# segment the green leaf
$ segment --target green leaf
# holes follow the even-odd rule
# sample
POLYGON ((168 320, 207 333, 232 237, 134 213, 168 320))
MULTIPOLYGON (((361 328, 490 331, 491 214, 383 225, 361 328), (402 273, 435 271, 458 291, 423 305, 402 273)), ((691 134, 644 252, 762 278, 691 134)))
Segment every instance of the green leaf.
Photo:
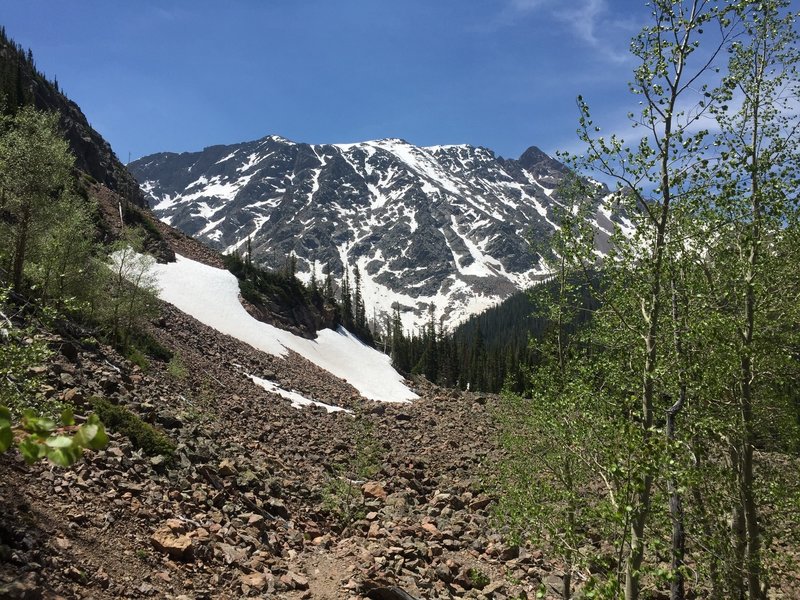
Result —
POLYGON ((11 413, 9 409, 5 406, 0 406, 0 421, 7 421, 10 423, 12 419, 11 413))
POLYGON ((64 427, 71 426, 75 424, 73 410, 70 406, 64 409, 61 415, 61 421, 64 427))
POLYGON ((52 449, 47 452, 47 456, 48 460, 57 465, 63 467, 68 467, 77 461, 80 455, 80 450, 75 448, 69 447, 71 448, 58 448, 52 449))
POLYGON ((10 422, 4 420, 0 420, 0 453, 5 452, 12 445, 13 441, 13 433, 10 426, 10 422))
POLYGON ((73 439, 69 437, 65 436, 54 436, 56 437, 51 437, 46 440, 45 443, 49 448, 68 448, 73 446, 73 439))
POLYGON ((105 430, 104 426, 101 424, 99 424, 97 434, 90 440, 89 447, 94 450, 99 450, 105 448, 108 443, 108 437, 105 430))
POLYGON ((36 436, 31 435, 25 438, 19 445, 20 452, 27 463, 32 464, 41 458, 46 457, 47 449, 45 445, 38 443, 36 436))
POLYGON ((108 442, 108 438, 103 425, 94 414, 94 419, 90 418, 88 422, 80 427, 76 433, 74 439, 76 444, 80 447, 87 447, 96 450, 104 448, 108 442))
POLYGON ((25 430, 40 437, 47 437, 56 427, 56 423, 49 418, 37 416, 34 411, 28 409, 23 412, 22 426, 25 430))
POLYGON ((88 423, 80 427, 75 434, 75 443, 82 447, 88 447, 97 434, 99 429, 98 424, 88 423))
POLYGON ((104 426, 97 414, 94 413, 88 416, 87 422, 79 429, 78 433, 86 437, 81 437, 83 446, 96 450, 104 448, 108 442, 108 437, 104 426), (97 427, 96 431, 90 430, 83 434, 81 434, 81 429, 88 428, 90 427, 97 427), (91 435, 86 434, 91 433, 91 435))

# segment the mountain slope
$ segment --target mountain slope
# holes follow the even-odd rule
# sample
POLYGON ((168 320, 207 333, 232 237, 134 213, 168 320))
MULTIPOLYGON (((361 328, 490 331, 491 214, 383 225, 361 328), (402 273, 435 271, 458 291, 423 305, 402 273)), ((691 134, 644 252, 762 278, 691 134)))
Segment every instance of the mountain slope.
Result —
POLYGON ((139 206, 146 206, 145 200, 134 179, 117 157, 106 140, 91 126, 79 106, 61 92, 56 82, 51 82, 36 68, 32 54, 13 42, 6 34, 4 28, 0 28, 0 109, 4 112, 15 111, 18 106, 32 105, 41 110, 58 112, 61 128, 75 158, 75 166, 95 179, 139 206))
MULTIPOLYGON (((129 165, 159 218, 225 252, 244 251, 249 237, 255 260, 275 268, 283 265, 292 252, 298 257, 298 273, 308 280, 313 273, 320 280, 328 271, 338 278, 347 269, 360 268, 365 304, 374 308, 377 316, 390 313, 394 303, 400 306, 406 328, 424 321, 432 304, 448 325, 457 323, 539 280, 545 270, 540 255, 531 253, 528 240, 546 241, 555 229, 556 189, 567 168, 532 146, 517 160, 501 159, 488 149, 462 145, 419 148, 397 138, 350 144, 308 145, 271 135, 260 140, 228 146, 213 146, 196 153, 161 153, 139 159, 129 165)), ((614 229, 608 211, 597 212, 596 225, 604 237, 614 229)))

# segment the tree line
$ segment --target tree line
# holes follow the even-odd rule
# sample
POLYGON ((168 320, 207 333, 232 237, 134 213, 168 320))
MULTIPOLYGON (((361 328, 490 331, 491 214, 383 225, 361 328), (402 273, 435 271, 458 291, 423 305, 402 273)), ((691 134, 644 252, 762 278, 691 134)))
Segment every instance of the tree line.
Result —
POLYGON ((561 207, 551 270, 555 292, 537 313, 553 325, 533 344, 538 356, 521 393, 505 393, 499 417, 508 459, 501 465, 499 517, 520 538, 542 544, 564 563, 563 596, 569 599, 579 584, 585 597, 634 600, 658 589, 676 600, 690 597, 767 599, 772 587, 791 585, 792 553, 799 545, 795 511, 800 501, 800 393, 800 209, 800 116, 796 109, 800 88, 796 17, 788 0, 750 1, 656 0, 650 3, 652 20, 630 43, 637 64, 629 89, 641 101, 639 113, 630 113, 633 140, 603 135, 584 100, 579 98, 581 139, 587 150, 568 162, 575 172, 558 191, 561 207), (587 226, 589 183, 581 174, 617 183, 610 204, 631 220, 631 232, 616 231, 610 253, 598 264, 593 231, 587 226), (572 328, 581 294, 577 281, 597 298, 591 317, 581 328, 572 328))
MULTIPOLYGON (((451 331, 445 330, 433 307, 429 311, 427 322, 415 331, 403 330, 399 307, 394 308, 391 318, 387 318, 378 337, 378 347, 383 347, 392 358, 393 366, 406 375, 421 375, 440 386, 475 391, 498 393, 504 389, 519 393, 525 390, 527 373, 541 362, 542 356, 531 340, 542 339, 554 325, 549 319, 537 313, 554 294, 553 282, 544 282, 527 291, 516 294, 498 305, 470 318, 451 331)), ((596 300, 583 285, 580 306, 570 327, 577 330, 590 318, 596 300)))

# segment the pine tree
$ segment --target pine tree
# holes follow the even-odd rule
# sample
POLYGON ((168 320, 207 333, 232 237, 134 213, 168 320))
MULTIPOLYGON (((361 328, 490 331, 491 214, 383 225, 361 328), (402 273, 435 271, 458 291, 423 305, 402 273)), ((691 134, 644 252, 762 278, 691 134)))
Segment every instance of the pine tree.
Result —
POLYGON ((354 322, 353 305, 348 274, 349 268, 345 265, 342 282, 340 287, 342 315, 342 325, 351 332, 354 328, 354 322))
POLYGON ((353 294, 353 301, 352 301, 354 316, 354 325, 356 330, 359 335, 363 334, 367 330, 366 315, 366 307, 362 296, 361 281, 361 275, 357 264, 354 268, 354 282, 355 286, 353 294))

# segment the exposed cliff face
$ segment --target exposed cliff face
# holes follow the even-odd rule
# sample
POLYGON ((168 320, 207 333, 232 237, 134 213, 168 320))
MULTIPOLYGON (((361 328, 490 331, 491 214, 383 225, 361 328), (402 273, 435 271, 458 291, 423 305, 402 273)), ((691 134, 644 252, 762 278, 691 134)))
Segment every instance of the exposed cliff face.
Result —
MULTIPOLYGON (((259 140, 228 146, 214 146, 197 153, 161 153, 142 158, 130 164, 158 218, 223 251, 243 250, 249 236, 255 261, 280 268, 290 253, 296 254, 300 276, 323 278, 327 271, 340 278, 346 268, 360 270, 365 303, 379 315, 399 305, 406 327, 426 320, 430 304, 452 325, 493 305, 535 282, 544 272, 541 254, 531 251, 529 240, 536 240, 539 252, 548 255, 547 241, 557 227, 558 185, 568 169, 533 146, 517 160, 499 158, 489 149, 465 145, 418 147, 396 138, 349 144, 308 145, 271 136, 259 140)), ((598 210, 593 224, 604 238, 613 228, 611 212, 598 210)))
POLYGON ((146 201, 135 180, 117 157, 106 140, 92 128, 79 106, 59 91, 56 84, 47 80, 35 67, 32 56, 7 38, 3 31, 0 35, 0 96, 4 97, 6 110, 13 110, 18 105, 33 104, 38 109, 58 112, 60 116, 60 125, 76 159, 76 167, 106 186, 122 195, 138 206, 146 207, 146 201))

